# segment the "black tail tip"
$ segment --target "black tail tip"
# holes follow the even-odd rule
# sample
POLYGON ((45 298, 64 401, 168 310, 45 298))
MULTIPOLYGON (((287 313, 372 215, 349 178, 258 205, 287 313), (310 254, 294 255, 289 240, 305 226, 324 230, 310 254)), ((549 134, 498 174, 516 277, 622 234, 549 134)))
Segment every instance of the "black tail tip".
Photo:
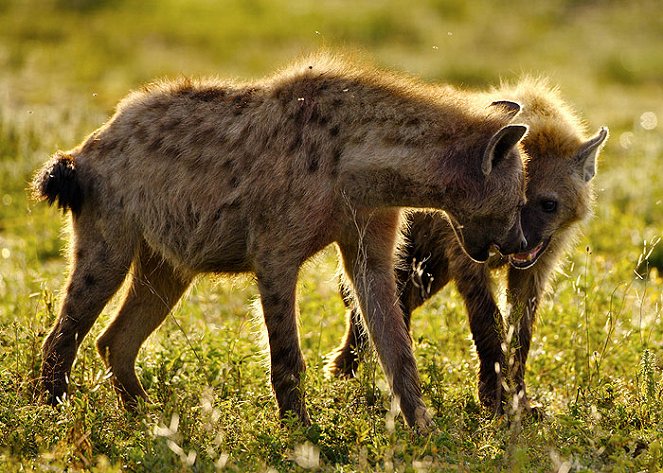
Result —
POLYGON ((57 152, 53 157, 35 177, 32 187, 34 196, 39 200, 45 200, 51 205, 55 203, 57 207, 65 212, 70 209, 74 214, 80 213, 83 201, 83 192, 78 178, 74 156, 61 152, 57 152))

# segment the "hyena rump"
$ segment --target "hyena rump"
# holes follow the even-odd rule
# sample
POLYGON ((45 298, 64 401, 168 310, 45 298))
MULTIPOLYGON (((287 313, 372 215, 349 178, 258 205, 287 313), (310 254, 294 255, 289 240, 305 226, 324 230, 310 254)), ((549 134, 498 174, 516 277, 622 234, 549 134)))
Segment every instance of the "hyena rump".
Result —
POLYGON ((253 272, 256 277, 269 339, 272 383, 281 415, 293 412, 305 423, 309 421, 300 380, 306 366, 299 347, 295 290, 299 267, 313 254, 335 241, 387 378, 409 425, 425 427, 430 421, 423 402, 409 335, 396 299, 393 257, 401 206, 433 207, 447 210, 458 224, 467 253, 484 261, 492 243, 506 252, 520 252, 525 244, 518 212, 524 201, 524 178, 518 144, 527 127, 510 123, 514 113, 502 106, 477 106, 456 92, 439 90, 410 79, 321 54, 264 80, 245 84, 185 80, 153 84, 121 101, 113 118, 72 151, 57 153, 34 180, 37 195, 73 213, 72 268, 60 314, 43 347, 42 378, 48 402, 55 403, 64 396, 76 350, 110 297, 117 292, 131 268, 131 286, 118 314, 96 343, 126 406, 147 397, 133 369, 141 343, 158 327, 197 274, 253 272), (476 238, 480 226, 491 229, 476 238))
MULTIPOLYGON (((396 270, 399 299, 409 329, 411 312, 453 280, 466 305, 473 337, 480 361, 479 378, 479 397, 484 405, 497 411, 502 411, 503 402, 510 399, 504 391, 501 376, 507 372, 502 345, 508 328, 502 324, 513 324, 515 329, 513 342, 515 365, 511 371, 511 389, 522 396, 520 402, 526 409, 530 406, 525 392, 524 373, 536 311, 551 274, 580 227, 591 211, 593 200, 591 181, 595 174, 596 158, 608 135, 607 128, 603 127, 594 137, 587 138, 580 120, 545 81, 526 79, 513 86, 505 85, 488 93, 477 93, 475 99, 483 103, 505 98, 518 101, 524 107, 519 118, 529 126, 529 131, 522 142, 529 158, 527 164, 526 204, 521 211, 521 222, 528 245, 524 250, 508 257, 493 256, 486 264, 478 264, 469 259, 461 250, 448 221, 437 211, 412 211, 405 214, 404 237, 397 257, 396 270), (511 311, 504 319, 493 297, 491 271, 509 265, 508 270, 497 273, 506 279, 507 297, 511 311), (497 372, 496 363, 502 368, 497 372)), ((361 328, 357 309, 349 308, 348 329, 343 343, 333 355, 328 368, 336 376, 352 377, 358 367, 361 349, 367 342, 365 333, 361 328)), ((351 296, 346 292, 343 297, 348 307, 354 306, 351 296)))

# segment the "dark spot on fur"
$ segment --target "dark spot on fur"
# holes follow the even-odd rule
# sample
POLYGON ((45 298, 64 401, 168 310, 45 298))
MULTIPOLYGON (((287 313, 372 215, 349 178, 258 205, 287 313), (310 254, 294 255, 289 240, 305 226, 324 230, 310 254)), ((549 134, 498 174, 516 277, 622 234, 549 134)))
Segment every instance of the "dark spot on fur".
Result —
POLYGON ((215 136, 216 129, 211 126, 207 126, 209 127, 199 128, 193 133, 191 137, 191 142, 193 146, 200 145, 208 144, 214 140, 215 136))
POLYGON ((159 136, 157 136, 157 137, 148 143, 147 149, 149 153, 154 154, 158 153, 163 143, 163 138, 159 136))
POLYGON ((239 180, 236 176, 232 176, 229 183, 232 188, 237 188, 239 184, 239 180))
POLYGON ((235 115, 238 115, 242 113, 242 109, 246 108, 249 104, 252 99, 254 94, 257 89, 253 88, 250 88, 236 95, 232 99, 232 105, 235 110, 235 115))
POLYGON ((338 146, 336 146, 332 151, 332 165, 334 166, 334 170, 336 171, 341 159, 342 149, 338 146))
POLYGON ((301 136, 300 134, 296 134, 289 147, 288 151, 292 153, 296 151, 300 148, 301 144, 301 136))
POLYGON ((227 94, 224 90, 216 88, 206 88, 204 89, 194 90, 189 93, 189 97, 193 100, 201 101, 205 102, 209 102, 221 99, 227 94))
POLYGON ((171 158, 175 158, 179 156, 179 149, 175 146, 171 144, 169 144, 162 148, 163 149, 162 153, 163 155, 171 158))
POLYGON ((94 276, 91 274, 86 274, 84 277, 84 281, 85 285, 89 287, 94 285, 96 284, 96 280, 94 276))
POLYGON ((177 127, 178 127, 181 121, 179 118, 175 117, 169 117, 171 118, 166 118, 162 121, 161 125, 161 129, 165 132, 171 131, 177 127))
POLYGON ((84 258, 85 254, 86 254, 84 250, 80 249, 78 249, 75 254, 76 259, 80 260, 80 259, 84 258))
POLYGON ((319 158, 317 153, 311 150, 308 154, 308 171, 311 173, 316 172, 319 168, 319 158))
POLYGON ((332 126, 329 131, 330 135, 333 137, 337 136, 339 133, 340 129, 338 124, 333 126, 332 126))
POLYGON ((337 108, 341 107, 342 105, 342 100, 338 98, 335 98, 332 102, 332 107, 337 108))
POLYGON ((119 141, 115 139, 100 139, 96 141, 98 149, 101 154, 106 155, 113 153, 116 149, 119 143, 119 141))
POLYGON ((240 201, 236 201, 238 200, 234 201, 231 201, 233 202, 224 205, 224 208, 227 210, 231 211, 235 211, 240 209, 240 201))
POLYGON ((420 125, 421 121, 418 117, 414 117, 416 118, 412 118, 407 121, 406 125, 411 127, 415 127, 420 125))

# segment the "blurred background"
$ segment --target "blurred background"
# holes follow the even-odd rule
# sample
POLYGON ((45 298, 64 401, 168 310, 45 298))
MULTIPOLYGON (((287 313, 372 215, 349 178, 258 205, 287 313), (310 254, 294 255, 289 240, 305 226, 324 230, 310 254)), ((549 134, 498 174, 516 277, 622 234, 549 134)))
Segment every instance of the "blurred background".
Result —
MULTIPOLYGON (((110 463, 126 469, 152 471, 150 465, 189 465, 179 449, 153 433, 179 413, 182 444, 199 453, 200 471, 210 471, 229 460, 244 472, 259 459, 266 466, 290 470, 293 444, 313 440, 330 471, 369 470, 393 457, 396 470, 421 471, 414 460, 429 454, 431 468, 480 471, 573 471, 657 471, 663 459, 660 423, 663 401, 663 159, 663 8, 660 0, 471 0, 0 0, 0 470, 9 457, 12 471, 29 459, 37 470, 110 463), (587 122, 589 134, 606 124, 612 134, 598 164, 596 209, 541 308, 528 365, 530 394, 546 406, 547 420, 528 424, 519 437, 505 424, 482 412, 476 403, 476 361, 462 302, 451 286, 427 304, 412 321, 423 388, 441 431, 437 437, 413 439, 408 430, 384 431, 384 396, 376 401, 376 363, 355 384, 324 380, 325 355, 337 345, 343 330, 343 306, 337 292, 333 249, 306 267, 300 279, 301 343, 310 369, 307 375, 309 400, 318 422, 317 431, 281 435, 256 335, 261 325, 247 302, 258 297, 249 278, 198 283, 139 356, 140 378, 157 401, 140 424, 120 410, 92 343, 104 322, 97 324, 81 349, 71 382, 77 386, 71 406, 57 412, 37 404, 41 343, 55 316, 60 289, 66 276, 64 221, 54 210, 30 200, 26 190, 33 173, 55 150, 71 148, 108 119, 118 101, 131 90, 160 77, 217 76, 246 79, 268 75, 297 57, 323 48, 359 50, 382 67, 404 71, 430 81, 478 90, 527 75, 547 77, 587 122), (221 414, 205 411, 212 401, 221 414)), ((106 321, 116 301, 101 316, 106 321)))

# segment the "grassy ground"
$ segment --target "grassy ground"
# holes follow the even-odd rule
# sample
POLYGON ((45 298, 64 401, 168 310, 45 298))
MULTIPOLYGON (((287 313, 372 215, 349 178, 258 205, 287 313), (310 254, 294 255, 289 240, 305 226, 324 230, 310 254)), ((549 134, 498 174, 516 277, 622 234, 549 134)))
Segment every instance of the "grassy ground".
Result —
POLYGON ((252 0, 248 1, 0 0, 0 469, 131 471, 187 470, 278 471, 313 469, 328 471, 660 471, 663 467, 663 249, 661 223, 663 219, 663 126, 663 18, 657 1, 462 2, 458 0, 325 2, 252 0), (110 305, 82 347, 72 374, 72 397, 57 411, 38 404, 36 394, 41 341, 53 321, 65 273, 63 219, 54 211, 28 201, 25 189, 32 172, 54 149, 71 147, 106 119, 116 102, 130 89, 159 76, 214 75, 249 77, 265 74, 296 56, 323 47, 359 47, 381 64, 432 79, 478 88, 526 73, 548 75, 587 119, 592 129, 606 123, 612 131, 596 180, 599 205, 541 308, 528 369, 529 394, 546 408, 544 419, 507 422, 480 409, 476 393, 476 362, 462 301, 449 287, 415 314, 413 331, 418 364, 437 429, 431 436, 415 437, 390 413, 387 389, 374 360, 363 367, 356 381, 326 380, 323 373, 324 357, 338 342, 343 329, 342 304, 335 290, 335 253, 330 249, 307 265, 300 282, 302 345, 309 368, 306 383, 313 428, 281 427, 266 374, 261 325, 250 308, 257 291, 249 278, 201 280, 141 352, 137 369, 154 402, 132 417, 120 409, 92 343, 117 303, 110 305))

